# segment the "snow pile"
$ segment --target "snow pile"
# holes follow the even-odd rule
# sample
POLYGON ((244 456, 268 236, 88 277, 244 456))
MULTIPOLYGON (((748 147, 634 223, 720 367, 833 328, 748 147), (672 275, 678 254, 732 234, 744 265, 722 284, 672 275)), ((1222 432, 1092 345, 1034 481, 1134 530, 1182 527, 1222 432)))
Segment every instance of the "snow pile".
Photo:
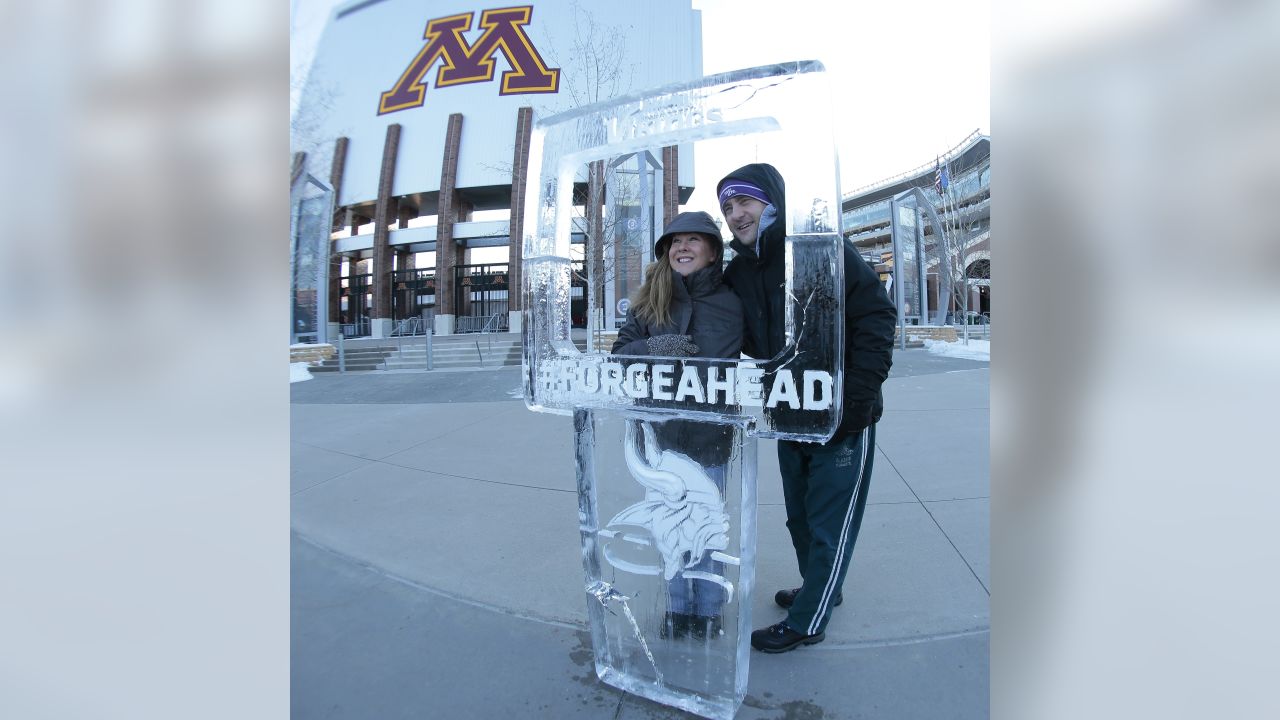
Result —
POLYGON ((990 340, 970 339, 967 345, 961 340, 950 342, 927 339, 924 339, 925 348, 931 353, 944 356, 990 362, 990 340))
POLYGON ((308 364, 304 362, 296 362, 290 364, 290 383, 309 380, 313 377, 308 368, 308 364))

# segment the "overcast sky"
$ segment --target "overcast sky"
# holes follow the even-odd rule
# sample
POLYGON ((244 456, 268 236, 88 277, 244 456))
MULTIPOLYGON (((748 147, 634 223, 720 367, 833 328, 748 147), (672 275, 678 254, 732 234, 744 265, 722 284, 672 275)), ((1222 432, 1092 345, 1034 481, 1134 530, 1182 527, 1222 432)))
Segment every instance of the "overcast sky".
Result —
POLYGON ((844 119, 837 123, 843 188, 846 192, 931 161, 976 129, 990 131, 989 0, 937 0, 843 3, 827 1, 694 0, 694 7, 703 10, 704 73, 713 73, 787 60, 814 59, 822 61, 840 89, 836 110, 844 119))
MULTIPOLYGON (((847 192, 932 161, 976 129, 990 132, 990 0, 911 0, 867 3, 837 3, 826 0, 693 0, 693 7, 702 10, 704 70, 707 74, 790 60, 815 59, 822 61, 842 91, 837 101, 839 145, 843 192, 847 192)), ((291 58, 295 69, 309 57, 335 0, 291 0, 293 19, 291 58)), ((704 174, 722 170, 698 166, 698 186, 708 184, 704 174)))

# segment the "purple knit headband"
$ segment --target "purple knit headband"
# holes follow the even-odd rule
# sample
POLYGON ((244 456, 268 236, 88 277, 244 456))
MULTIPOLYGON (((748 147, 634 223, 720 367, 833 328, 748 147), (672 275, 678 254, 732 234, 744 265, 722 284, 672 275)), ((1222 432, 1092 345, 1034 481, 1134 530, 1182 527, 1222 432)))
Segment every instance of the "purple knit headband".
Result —
POLYGON ((760 187, 745 181, 735 179, 724 184, 721 188, 719 194, 719 201, 722 206, 727 199, 736 196, 743 195, 757 199, 766 204, 771 204, 771 202, 766 194, 760 187))

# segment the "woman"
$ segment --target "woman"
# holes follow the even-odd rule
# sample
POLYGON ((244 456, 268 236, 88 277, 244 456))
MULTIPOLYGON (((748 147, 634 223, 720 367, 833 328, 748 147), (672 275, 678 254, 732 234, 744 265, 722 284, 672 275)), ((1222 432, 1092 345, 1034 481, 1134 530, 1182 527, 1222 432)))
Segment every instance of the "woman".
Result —
MULTIPOLYGON (((743 334, 743 310, 737 295, 722 282, 723 243, 718 227, 707 212, 685 212, 672 219, 655 245, 655 261, 646 268, 644 283, 633 296, 625 322, 611 351, 616 355, 722 358, 739 358, 743 334)), ((668 584, 669 604, 660 633, 663 638, 690 636, 701 639, 717 636, 721 630, 721 607, 726 600, 723 588, 705 579, 689 579, 678 573, 668 584)), ((715 483, 723 499, 725 471, 732 452, 732 430, 726 426, 693 421, 671 420, 655 424, 658 450, 670 450, 685 455, 701 466, 715 483)), ((719 575, 723 565, 704 556, 682 570, 719 575)))
POLYGON ((740 300, 722 281, 723 242, 718 228, 707 212, 682 212, 669 223, 655 245, 655 262, 646 267, 644 283, 634 295, 626 319, 612 348, 613 355, 688 356, 738 358, 742 345, 743 313, 740 300))

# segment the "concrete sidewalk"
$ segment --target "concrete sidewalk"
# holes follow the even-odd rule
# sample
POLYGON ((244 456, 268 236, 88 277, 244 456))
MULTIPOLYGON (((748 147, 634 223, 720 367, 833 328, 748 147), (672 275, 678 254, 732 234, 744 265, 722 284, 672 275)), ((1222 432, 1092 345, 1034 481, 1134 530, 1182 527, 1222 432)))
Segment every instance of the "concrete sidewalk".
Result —
MULTIPOLYGON (((595 678, 586 618, 575 492, 572 425, 570 418, 529 412, 518 397, 519 367, 488 371, 331 375, 292 385, 292 483, 293 501, 292 697, 295 718, 574 717, 689 718, 693 716, 612 689, 595 678)), ((894 371, 885 386, 886 412, 880 426, 868 507, 840 606, 820 644, 777 656, 752 652, 749 695, 738 718, 986 718, 988 714, 989 578, 989 365, 910 350, 896 352, 894 371)), ((787 531, 773 441, 760 441, 757 587, 752 598, 754 623, 759 628, 784 616, 772 602, 773 590, 799 584, 787 531)))

